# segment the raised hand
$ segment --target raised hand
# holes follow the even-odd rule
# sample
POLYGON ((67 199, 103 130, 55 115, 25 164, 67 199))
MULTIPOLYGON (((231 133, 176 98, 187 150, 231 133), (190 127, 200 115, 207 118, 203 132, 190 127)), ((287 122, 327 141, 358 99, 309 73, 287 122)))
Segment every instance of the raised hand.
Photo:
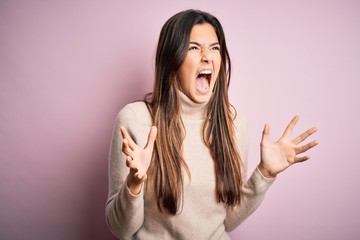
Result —
POLYGON ((154 125, 150 130, 148 137, 147 143, 144 148, 139 147, 133 140, 125 128, 121 126, 121 131, 123 138, 123 142, 122 151, 126 156, 126 165, 130 168, 130 172, 128 176, 128 186, 130 190, 133 194, 137 194, 141 189, 141 185, 147 178, 147 171, 151 162, 154 145, 157 133, 157 129, 154 125))
POLYGON ((288 139, 294 127, 298 121, 299 117, 295 116, 291 121, 278 141, 273 143, 269 141, 269 135, 270 129, 268 124, 265 125, 263 132, 261 143, 261 161, 258 167, 262 174, 266 177, 275 177, 279 173, 283 171, 293 164, 296 163, 305 161, 309 159, 309 156, 299 156, 299 154, 303 153, 310 149, 319 143, 315 140, 311 142, 301 146, 298 145, 301 143, 311 135, 317 131, 317 129, 312 127, 292 140, 288 139))

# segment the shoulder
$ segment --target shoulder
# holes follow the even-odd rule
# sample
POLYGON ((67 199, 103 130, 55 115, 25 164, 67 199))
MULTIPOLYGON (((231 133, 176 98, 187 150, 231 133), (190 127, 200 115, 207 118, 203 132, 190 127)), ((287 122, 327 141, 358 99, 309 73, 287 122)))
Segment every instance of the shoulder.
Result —
POLYGON ((248 131, 248 123, 247 119, 244 114, 235 109, 232 105, 231 108, 231 112, 233 117, 233 121, 235 129, 238 133, 238 131, 244 132, 244 133, 248 131))
POLYGON ((240 156, 243 162, 245 170, 247 167, 247 162, 249 146, 250 135, 249 134, 248 122, 244 114, 241 113, 234 108, 232 106, 233 123, 235 134, 235 138, 239 148, 240 152, 240 156))
POLYGON ((233 123, 235 134, 237 140, 243 151, 248 148, 249 138, 249 130, 248 121, 244 114, 238 111, 233 107, 232 106, 233 123))
POLYGON ((152 126, 151 125, 151 116, 145 102, 141 101, 136 102, 130 103, 124 106, 120 111, 117 116, 117 122, 125 123, 129 124, 134 123, 134 122, 152 126))

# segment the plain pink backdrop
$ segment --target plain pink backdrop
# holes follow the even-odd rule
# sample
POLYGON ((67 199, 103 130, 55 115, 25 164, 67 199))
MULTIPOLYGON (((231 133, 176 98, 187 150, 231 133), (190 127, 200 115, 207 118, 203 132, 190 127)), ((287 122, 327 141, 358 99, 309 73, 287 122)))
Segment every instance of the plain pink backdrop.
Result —
POLYGON ((21 1, 0 0, 0 239, 113 239, 105 223, 104 208, 107 195, 107 158, 114 120, 118 111, 127 103, 140 99, 153 88, 154 54, 160 29, 166 20, 175 13, 188 8, 196 8, 215 14, 223 24, 233 64, 233 72, 230 95, 233 104, 249 119, 252 139, 249 160, 249 172, 254 169, 259 160, 259 143, 264 122, 270 123, 272 140, 277 139, 292 116, 298 114, 302 116, 293 136, 314 125, 319 129, 316 138, 321 144, 310 152, 312 159, 306 163, 292 167, 278 177, 260 208, 245 222, 229 235, 234 239, 293 239, 297 240, 318 239, 360 239, 359 219, 360 215, 359 179, 360 101, 360 2, 343 0, 332 1, 147 1, 21 1))

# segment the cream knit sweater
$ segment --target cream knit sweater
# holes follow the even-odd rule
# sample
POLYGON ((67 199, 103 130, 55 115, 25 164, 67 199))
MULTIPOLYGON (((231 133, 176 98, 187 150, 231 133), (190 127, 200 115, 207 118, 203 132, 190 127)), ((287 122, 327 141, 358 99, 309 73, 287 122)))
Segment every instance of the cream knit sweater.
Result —
MULTIPOLYGON (((202 138, 202 126, 207 105, 195 103, 180 91, 182 106, 182 119, 187 133, 183 143, 183 155, 191 173, 191 182, 186 174, 184 174, 184 186, 182 207, 178 214, 173 216, 158 211, 151 181, 144 183, 149 184, 147 192, 143 187, 139 195, 132 195, 127 187, 126 180, 129 170, 125 163, 125 157, 121 150, 122 146, 122 137, 120 131, 120 126, 124 126, 139 146, 144 148, 151 125, 151 118, 147 108, 143 102, 137 102, 126 105, 119 113, 116 120, 109 157, 109 193, 106 205, 106 219, 111 232, 120 239, 143 239, 147 240, 156 239, 178 239, 194 240, 211 239, 229 239, 226 232, 231 231, 243 221, 259 206, 263 199, 266 191, 275 180, 267 179, 262 176, 257 168, 246 182, 246 169, 243 174, 244 182, 241 204, 235 207, 227 207, 222 203, 216 202, 215 187, 214 165, 208 149, 204 144, 202 138)), ((248 134, 245 120, 238 114, 235 120, 236 136, 241 158, 246 168, 248 147, 248 134)))

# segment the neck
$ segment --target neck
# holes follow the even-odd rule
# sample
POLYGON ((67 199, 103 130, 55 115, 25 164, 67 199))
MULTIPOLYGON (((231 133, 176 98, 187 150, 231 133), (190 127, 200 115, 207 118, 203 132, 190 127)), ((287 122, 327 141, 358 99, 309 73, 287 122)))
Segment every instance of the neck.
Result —
POLYGON ((179 93, 182 111, 181 115, 184 121, 185 120, 198 120, 205 119, 206 115, 206 111, 208 106, 208 103, 197 103, 192 100, 186 95, 182 92, 181 91, 177 92, 179 93))

